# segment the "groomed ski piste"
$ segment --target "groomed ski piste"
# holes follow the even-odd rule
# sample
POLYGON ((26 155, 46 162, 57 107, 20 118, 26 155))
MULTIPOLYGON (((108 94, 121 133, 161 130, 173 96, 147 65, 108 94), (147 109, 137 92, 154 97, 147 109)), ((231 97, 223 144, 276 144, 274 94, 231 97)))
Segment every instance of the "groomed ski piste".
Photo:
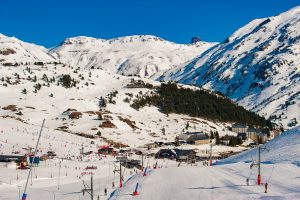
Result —
MULTIPOLYGON (((257 186, 257 178, 258 170, 256 166, 250 167, 252 163, 257 163, 257 149, 250 150, 224 160, 214 161, 214 166, 204 166, 201 161, 194 164, 177 163, 171 160, 163 159, 146 158, 144 164, 148 169, 145 177, 143 171, 131 169, 125 169, 123 173, 124 178, 123 187, 119 189, 119 174, 112 171, 118 167, 115 157, 92 155, 86 157, 83 161, 67 160, 62 161, 59 176, 59 159, 48 160, 41 162, 40 167, 35 167, 29 182, 27 199, 41 199, 46 200, 59 199, 64 200, 83 199, 91 199, 90 195, 82 192, 83 186, 82 179, 88 186, 93 172, 94 184, 94 199, 108 199, 112 200, 119 199, 163 200, 202 199, 300 199, 300 190, 299 159, 300 127, 296 127, 284 133, 268 143, 262 146, 263 150, 261 155, 262 161, 261 168, 262 184, 257 186), (268 193, 264 193, 264 185, 267 181, 268 185, 268 193), (137 195, 132 195, 138 182, 137 195), (95 166, 97 169, 84 169, 89 166, 95 166), (108 191, 107 196, 103 194, 105 187, 108 191), (249 185, 245 182, 249 178, 249 185), (156 162, 157 168, 153 169, 156 162), (115 187, 111 187, 114 181, 115 187)), ((12 166, 1 164, 0 200, 18 199, 23 191, 28 171, 17 170, 12 166)), ((58 142, 56 147, 59 152, 71 153, 80 148, 79 137, 71 135, 60 138, 56 135, 58 142), (68 140, 68 146, 61 145, 68 140)), ((41 142, 45 143, 50 134, 46 128, 41 142)), ((94 146, 84 141, 85 148, 92 151, 94 146)))

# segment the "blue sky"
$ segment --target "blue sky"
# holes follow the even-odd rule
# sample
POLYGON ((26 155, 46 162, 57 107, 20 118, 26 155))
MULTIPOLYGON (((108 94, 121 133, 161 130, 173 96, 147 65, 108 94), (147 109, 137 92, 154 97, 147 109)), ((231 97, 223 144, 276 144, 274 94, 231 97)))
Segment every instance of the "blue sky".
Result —
POLYGON ((14 36, 27 42, 31 42, 49 47, 59 44, 64 38, 83 35, 88 36, 107 39, 121 36, 139 34, 149 34, 158 36, 168 40, 180 43, 189 43, 192 36, 198 36, 205 41, 222 41, 238 28, 244 25, 253 19, 271 16, 287 10, 300 4, 300 0, 202 0, 110 0, 32 0, 3 0, 0 4, 0 33, 10 36, 14 36))

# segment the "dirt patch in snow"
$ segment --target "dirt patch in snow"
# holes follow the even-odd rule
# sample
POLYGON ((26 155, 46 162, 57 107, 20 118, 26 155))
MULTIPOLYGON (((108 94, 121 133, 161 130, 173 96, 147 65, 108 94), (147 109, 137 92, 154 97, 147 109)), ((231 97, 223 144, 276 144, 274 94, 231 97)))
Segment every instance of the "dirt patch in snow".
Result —
POLYGON ((0 54, 3 55, 15 54, 16 52, 12 49, 7 49, 5 50, 0 50, 0 54))
POLYGON ((111 112, 105 111, 86 111, 83 113, 94 115, 98 115, 101 114, 99 115, 108 114, 111 112))
POLYGON ((5 116, 0 116, 0 117, 5 118, 9 118, 14 119, 23 123, 28 124, 26 121, 18 117, 7 115, 3 115, 5 116))
POLYGON ((75 112, 70 113, 69 118, 72 119, 78 119, 82 117, 82 113, 80 112, 75 111, 75 112))
POLYGON ((105 142, 110 146, 112 146, 116 148, 123 148, 130 147, 128 145, 118 142, 116 142, 112 140, 108 139, 104 137, 99 137, 105 141, 103 142, 105 142))
POLYGON ((5 107, 2 107, 3 110, 6 110, 17 111, 17 106, 15 105, 9 105, 5 107))
POLYGON ((135 121, 132 121, 127 118, 123 118, 120 116, 118 116, 119 120, 123 121, 124 122, 129 125, 132 129, 140 129, 134 124, 136 124, 135 121))
POLYGON ((99 124, 99 127, 104 128, 116 128, 116 126, 109 120, 104 121, 100 126, 99 124))

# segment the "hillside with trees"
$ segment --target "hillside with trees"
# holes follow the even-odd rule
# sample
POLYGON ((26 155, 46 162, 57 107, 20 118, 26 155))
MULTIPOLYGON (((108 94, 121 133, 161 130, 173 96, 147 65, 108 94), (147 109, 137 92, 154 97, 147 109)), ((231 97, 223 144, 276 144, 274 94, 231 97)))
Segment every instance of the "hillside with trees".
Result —
POLYGON ((133 108, 138 109, 148 105, 152 105, 158 107, 163 113, 168 114, 170 113, 185 114, 189 115, 193 117, 200 117, 205 119, 218 121, 225 122, 235 122, 248 124, 250 126, 267 126, 271 123, 264 118, 254 113, 249 111, 242 107, 237 105, 230 100, 222 96, 206 91, 207 90, 185 88, 178 86, 174 83, 163 84, 159 87, 157 87, 156 92, 146 95, 140 95, 135 99, 131 105, 133 108))

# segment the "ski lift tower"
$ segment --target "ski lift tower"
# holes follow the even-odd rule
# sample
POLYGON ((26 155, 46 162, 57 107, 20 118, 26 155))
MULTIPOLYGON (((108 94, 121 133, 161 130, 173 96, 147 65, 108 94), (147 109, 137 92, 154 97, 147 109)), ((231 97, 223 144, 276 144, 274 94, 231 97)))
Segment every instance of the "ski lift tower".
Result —
POLYGON ((258 149, 258 165, 257 163, 258 167, 258 174, 257 181, 257 185, 260 185, 261 183, 261 152, 265 150, 269 151, 268 150, 266 147, 263 147, 259 146, 258 149))
POLYGON ((121 162, 122 162, 120 158, 119 163, 119 169, 115 169, 114 172, 118 172, 120 175, 120 179, 119 177, 120 181, 119 179, 120 183, 120 187, 121 189, 123 185, 122 182, 123 177, 122 176, 122 166, 121 162))
POLYGON ((211 140, 210 145, 210 166, 212 166, 212 150, 213 144, 211 140))
POLYGON ((94 193, 93 184, 93 174, 91 174, 91 178, 90 182, 91 180, 90 187, 83 181, 82 180, 84 187, 84 189, 82 189, 83 196, 85 193, 86 192, 90 195, 91 199, 92 200, 94 199, 94 196, 93 191, 94 193))

